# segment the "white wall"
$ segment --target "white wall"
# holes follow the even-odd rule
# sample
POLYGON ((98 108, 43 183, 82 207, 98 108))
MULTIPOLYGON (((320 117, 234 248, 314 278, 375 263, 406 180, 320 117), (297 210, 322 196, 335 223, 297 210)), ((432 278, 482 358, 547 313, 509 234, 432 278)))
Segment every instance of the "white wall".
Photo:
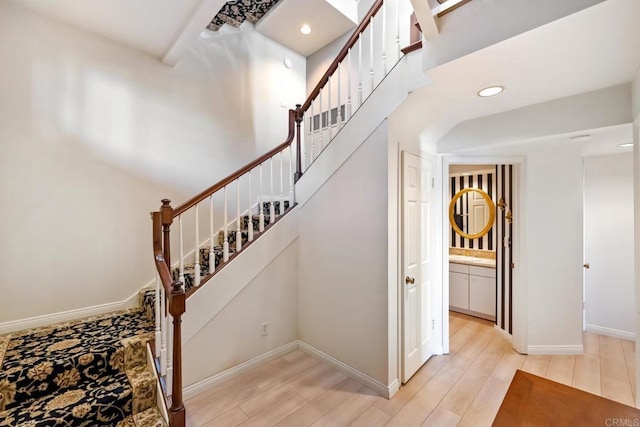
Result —
POLYGON ((148 212, 157 208, 161 198, 170 197, 176 205, 284 140, 287 130, 287 110, 279 105, 304 99, 305 61, 302 57, 254 32, 218 39, 200 39, 175 68, 169 68, 139 52, 26 11, 11 2, 0 3, 0 58, 0 139, 4 153, 0 160, 0 201, 4 207, 0 233, 0 268, 3 272, 3 297, 0 302, 0 322, 123 300, 153 278, 148 212), (293 68, 287 71, 281 63, 284 55, 293 59, 293 68))
POLYGON ((388 128, 385 120, 354 153, 300 209, 298 318, 300 339, 388 386, 388 337, 387 222, 387 208, 388 128))
POLYGON ((183 346, 183 363, 184 385, 188 386, 298 339, 297 323, 298 307, 298 244, 297 239, 275 259, 201 330, 187 343, 183 346), (269 322, 269 333, 265 336, 261 335, 263 322, 269 322))
POLYGON ((604 333, 612 333, 628 337, 635 334, 634 274, 633 270, 634 246, 632 230, 634 226, 633 211, 633 157, 631 153, 624 153, 604 156, 588 157, 584 158, 584 176, 585 262, 590 263, 591 268, 585 271, 586 322, 588 330, 604 333))

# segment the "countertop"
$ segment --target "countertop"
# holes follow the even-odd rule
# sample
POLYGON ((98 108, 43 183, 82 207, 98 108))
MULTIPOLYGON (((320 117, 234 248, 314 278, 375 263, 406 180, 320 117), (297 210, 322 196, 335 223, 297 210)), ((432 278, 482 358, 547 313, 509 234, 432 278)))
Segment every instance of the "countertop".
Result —
POLYGON ((459 264, 463 264, 482 267, 495 268, 496 266, 496 259, 474 257, 470 256, 458 255, 449 255, 449 261, 455 263, 459 264))

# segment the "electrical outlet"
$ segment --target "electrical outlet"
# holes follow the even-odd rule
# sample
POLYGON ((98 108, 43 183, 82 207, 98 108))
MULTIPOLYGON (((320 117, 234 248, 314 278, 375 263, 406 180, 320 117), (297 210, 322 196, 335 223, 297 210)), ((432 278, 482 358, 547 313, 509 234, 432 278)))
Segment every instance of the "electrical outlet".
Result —
POLYGON ((269 323, 267 322, 263 322, 262 325, 261 335, 265 336, 268 335, 269 331, 269 323))

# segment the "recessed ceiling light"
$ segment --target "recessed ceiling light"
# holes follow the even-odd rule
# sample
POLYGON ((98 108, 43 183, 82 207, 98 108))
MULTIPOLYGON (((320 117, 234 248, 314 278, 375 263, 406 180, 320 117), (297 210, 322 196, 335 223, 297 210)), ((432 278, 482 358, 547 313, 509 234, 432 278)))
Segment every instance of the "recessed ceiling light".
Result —
POLYGON ((577 135, 570 137, 571 140, 577 142, 582 142, 590 140, 593 137, 589 134, 580 134, 582 135, 577 135))
POLYGON ((300 32, 305 35, 307 35, 311 33, 311 29, 309 25, 307 24, 303 24, 300 28, 300 32))
POLYGON ((618 145, 618 147, 631 147, 635 144, 633 142, 629 142, 627 143, 623 143, 618 145))
POLYGON ((480 90, 477 94, 478 96, 483 97, 489 97, 494 96, 499 94, 504 90, 504 86, 491 86, 480 90))

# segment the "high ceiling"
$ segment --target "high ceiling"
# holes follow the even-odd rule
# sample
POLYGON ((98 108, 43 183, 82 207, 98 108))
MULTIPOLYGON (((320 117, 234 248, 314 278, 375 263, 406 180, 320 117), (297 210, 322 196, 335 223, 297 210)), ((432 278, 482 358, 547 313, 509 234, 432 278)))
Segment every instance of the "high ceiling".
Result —
MULTIPOLYGON (((594 6, 427 71, 432 84, 415 90, 396 112, 404 115, 405 131, 430 141, 437 141, 458 124, 468 120, 631 81, 640 63, 640 26, 636 23, 640 12, 640 0, 607 0, 594 6), (475 96, 478 89, 495 84, 506 86, 505 92, 496 98, 482 99, 475 96)), ((170 64, 175 64, 222 7, 227 0, 82 0, 14 0, 19 3, 57 19, 143 51, 170 64)), ((338 0, 280 0, 256 25, 255 29, 306 56, 354 27, 354 23, 334 7, 338 0), (300 35, 299 26, 307 22, 313 30, 310 36, 300 35)), ((339 0, 351 3, 356 0, 339 0)))
POLYGON ((355 27, 354 23, 337 8, 344 3, 357 5, 356 0, 161 0, 81 0, 12 0, 19 4, 87 31, 129 46, 151 55, 173 66, 189 48, 192 42, 207 28, 215 30, 225 23, 232 26, 238 26, 244 21, 257 24, 256 30, 305 56, 311 54, 355 27), (298 30, 304 22, 311 26, 313 32, 306 37, 298 30))

